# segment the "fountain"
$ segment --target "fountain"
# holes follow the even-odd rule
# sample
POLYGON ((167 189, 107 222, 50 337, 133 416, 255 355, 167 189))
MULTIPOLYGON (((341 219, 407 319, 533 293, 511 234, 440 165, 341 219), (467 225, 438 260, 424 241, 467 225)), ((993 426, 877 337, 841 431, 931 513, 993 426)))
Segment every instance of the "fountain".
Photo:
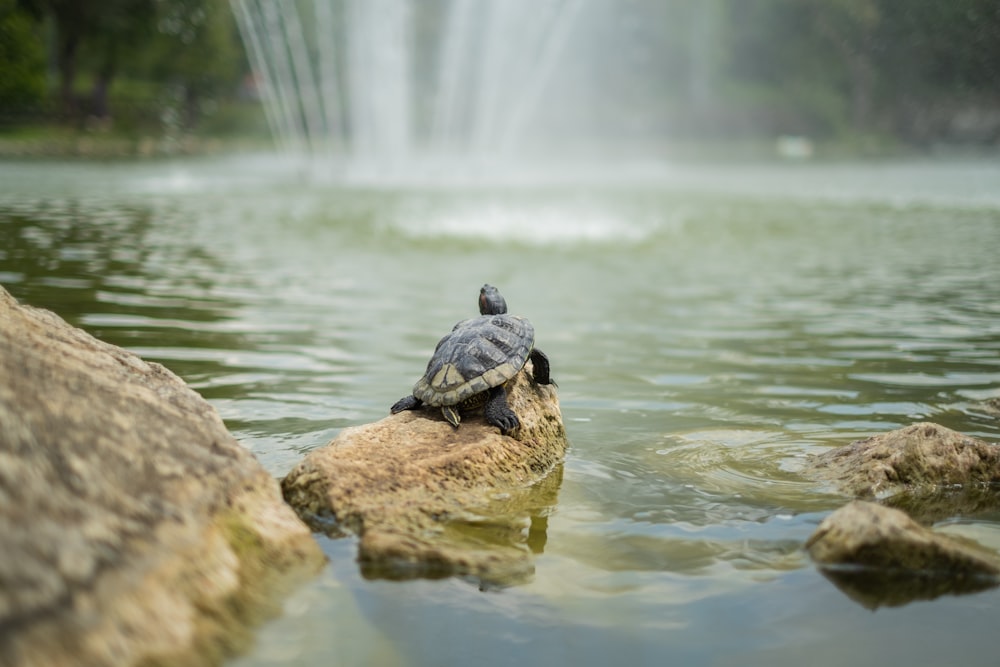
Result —
POLYGON ((442 0, 418 3, 413 0, 230 0, 258 83, 268 123, 278 146, 289 154, 327 160, 380 173, 400 172, 443 161, 466 168, 507 159, 517 153, 526 128, 552 80, 586 0, 442 0))

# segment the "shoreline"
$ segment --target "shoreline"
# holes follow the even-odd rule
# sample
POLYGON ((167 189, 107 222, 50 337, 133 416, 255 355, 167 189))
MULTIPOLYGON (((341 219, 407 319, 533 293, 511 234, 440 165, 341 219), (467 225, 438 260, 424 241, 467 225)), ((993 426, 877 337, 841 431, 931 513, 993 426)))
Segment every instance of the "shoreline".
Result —
MULTIPOLYGON (((921 146, 905 143, 889 137, 854 136, 825 141, 786 136, 762 137, 717 141, 673 141, 665 139, 634 150, 629 146, 604 146, 585 151, 555 148, 545 152, 571 160, 662 159, 666 157, 687 162, 718 162, 774 161, 780 163, 818 163, 851 160, 930 159, 983 159, 1000 158, 1000 143, 938 143, 921 146), (809 148, 800 152, 787 150, 789 145, 809 148)), ((135 135, 104 130, 79 130, 63 127, 42 125, 0 130, 0 160, 77 159, 81 160, 154 159, 177 157, 212 156, 253 152, 282 152, 270 137, 257 135, 221 136, 190 134, 143 134, 135 135)), ((538 155, 528 154, 524 158, 531 159, 538 155)))

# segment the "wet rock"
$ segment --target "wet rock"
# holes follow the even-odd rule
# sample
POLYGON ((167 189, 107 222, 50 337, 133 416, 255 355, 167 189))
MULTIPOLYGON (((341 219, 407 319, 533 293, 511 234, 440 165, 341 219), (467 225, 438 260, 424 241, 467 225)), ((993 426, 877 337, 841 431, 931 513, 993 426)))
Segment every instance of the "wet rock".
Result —
POLYGON ((551 474, 563 460, 567 444, 555 388, 531 381, 531 363, 509 383, 508 402, 522 423, 512 437, 503 436, 479 415, 466 415, 457 430, 446 422, 436 407, 394 414, 377 422, 343 430, 330 444, 311 452, 281 481, 285 498, 313 528, 335 534, 345 531, 359 535, 359 560, 366 576, 391 577, 471 575, 489 583, 503 584, 522 579, 533 571, 532 549, 545 542, 536 529, 544 524, 545 509, 554 504, 560 476, 551 474))
POLYGON ((843 493, 860 498, 886 497, 905 492, 925 494, 929 491, 958 487, 980 486, 1000 482, 1000 447, 929 422, 924 422, 867 438, 814 457, 804 472, 817 479, 833 483, 843 493))
POLYGON ((1000 398, 990 398, 982 401, 981 406, 984 411, 994 416, 1000 416, 1000 398))
POLYGON ((904 512, 872 502, 856 500, 835 511, 824 520, 806 543, 806 547, 815 562, 826 564, 849 564, 888 569, 945 573, 957 575, 1000 575, 1000 558, 992 552, 970 542, 938 534, 913 520, 904 512))
POLYGON ((250 626, 275 610, 276 595, 323 563, 323 557, 309 530, 282 501, 276 481, 229 435, 215 410, 171 372, 66 324, 52 312, 21 306, 0 286, 0 628, 0 664, 58 665, 215 664, 247 642, 250 626))
POLYGON ((902 511, 865 501, 853 501, 824 519, 805 545, 812 558, 823 568, 825 574, 849 596, 869 608, 899 605, 918 599, 930 599, 945 594, 969 593, 996 586, 1000 581, 1000 557, 974 542, 939 534, 917 523, 902 511))

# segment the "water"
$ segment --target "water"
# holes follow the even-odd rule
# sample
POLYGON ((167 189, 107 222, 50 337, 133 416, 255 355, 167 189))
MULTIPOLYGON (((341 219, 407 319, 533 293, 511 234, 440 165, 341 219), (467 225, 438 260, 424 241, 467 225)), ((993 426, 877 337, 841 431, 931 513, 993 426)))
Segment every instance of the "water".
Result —
MULTIPOLYGON (((1000 263, 1000 169, 995 162, 708 166, 648 165, 604 175, 576 172, 529 186, 525 176, 497 184, 454 188, 432 183, 348 187, 288 173, 271 158, 140 164, 0 163, 0 282, 24 302, 53 309, 68 321, 173 369, 216 406, 237 438, 277 477, 345 426, 377 420, 413 384, 440 334, 475 311, 478 288, 484 281, 500 286, 513 312, 529 316, 552 363, 571 445, 555 501, 535 518, 536 575, 522 586, 484 591, 464 580, 367 581, 357 569, 354 540, 319 538, 331 561, 323 573, 287 600, 282 616, 262 628, 251 651, 232 665, 655 664, 714 665, 885 664, 994 664, 1000 591, 946 597, 871 612, 851 600, 814 568, 800 547, 822 518, 844 501, 797 474, 806 455, 922 419, 988 439, 1000 439, 1000 424, 979 402, 1000 395, 1000 263)), ((1000 511, 945 521, 942 528, 1000 549, 1000 511)))

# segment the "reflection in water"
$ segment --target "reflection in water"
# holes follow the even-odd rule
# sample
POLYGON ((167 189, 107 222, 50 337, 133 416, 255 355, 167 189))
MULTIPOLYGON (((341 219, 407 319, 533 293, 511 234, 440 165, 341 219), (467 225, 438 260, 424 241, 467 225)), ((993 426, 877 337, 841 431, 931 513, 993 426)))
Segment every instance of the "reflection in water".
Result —
POLYGON ((548 515, 555 511, 563 475, 563 465, 558 465, 544 479, 529 487, 496 494, 485 507, 471 508, 446 522, 442 534, 433 536, 420 560, 414 560, 411 552, 406 559, 387 558, 385 553, 366 554, 366 544, 362 538, 359 560, 362 575, 367 579, 386 579, 398 581, 416 578, 442 578, 452 576, 463 564, 463 555, 468 554, 468 562, 480 562, 483 572, 472 579, 482 588, 497 589, 529 582, 534 574, 535 557, 543 553, 547 538, 548 515), (482 554, 492 554, 485 560, 482 554), (439 562, 435 555, 442 555, 439 562))
POLYGON ((851 566, 825 566, 820 568, 823 575, 851 599, 867 609, 873 610, 883 607, 896 607, 922 600, 932 600, 944 595, 964 595, 996 588, 1000 583, 995 577, 976 575, 955 576, 946 574, 914 572, 899 572, 851 566))
POLYGON ((980 518, 994 522, 1000 514, 1000 486, 993 485, 987 486, 976 485, 963 488, 953 487, 918 490, 909 490, 893 495, 881 501, 884 505, 901 510, 918 522, 929 525, 935 522, 947 520, 951 517, 980 518))

